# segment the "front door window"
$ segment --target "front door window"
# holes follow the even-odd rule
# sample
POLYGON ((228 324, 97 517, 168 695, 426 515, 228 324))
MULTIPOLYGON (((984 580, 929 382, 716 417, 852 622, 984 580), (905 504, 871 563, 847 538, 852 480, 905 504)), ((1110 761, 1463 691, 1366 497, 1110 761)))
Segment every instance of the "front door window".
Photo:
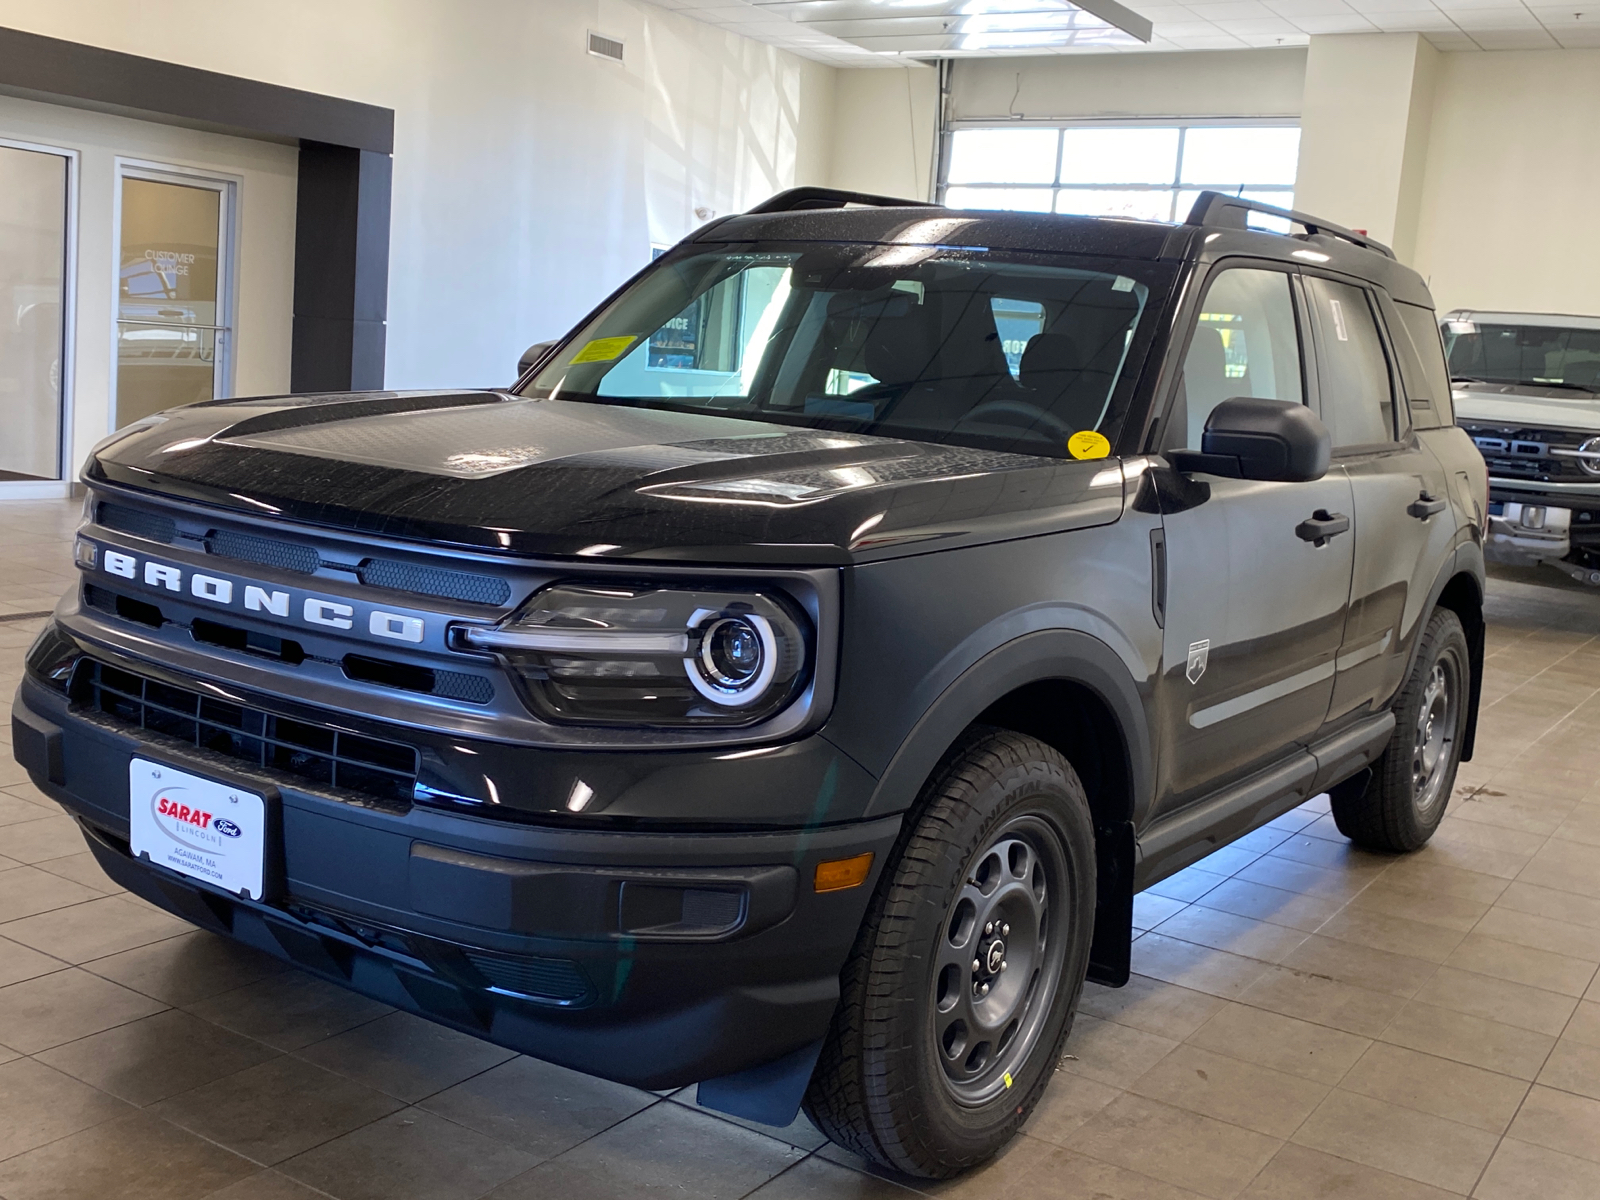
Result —
POLYGON ((227 185, 125 174, 121 181, 120 253, 117 306, 116 423, 118 427, 167 408, 227 395, 225 367, 228 335, 226 238, 229 195, 227 185))

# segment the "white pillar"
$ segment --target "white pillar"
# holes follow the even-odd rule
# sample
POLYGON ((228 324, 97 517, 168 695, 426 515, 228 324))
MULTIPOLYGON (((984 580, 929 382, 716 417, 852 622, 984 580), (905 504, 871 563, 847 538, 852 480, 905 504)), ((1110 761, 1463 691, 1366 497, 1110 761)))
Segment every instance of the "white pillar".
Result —
POLYGON ((1302 136, 1295 199, 1297 209, 1367 233, 1393 246, 1401 261, 1411 261, 1416 248, 1419 210, 1431 120, 1438 53, 1419 33, 1312 36, 1310 41, 1302 106, 1302 136))

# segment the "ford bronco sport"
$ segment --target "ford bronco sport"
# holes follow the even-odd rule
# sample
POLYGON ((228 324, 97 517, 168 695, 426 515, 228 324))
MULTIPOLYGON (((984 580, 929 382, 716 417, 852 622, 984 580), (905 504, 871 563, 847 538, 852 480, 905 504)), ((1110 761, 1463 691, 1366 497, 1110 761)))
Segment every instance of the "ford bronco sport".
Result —
POLYGON ((1482 652, 1484 461, 1451 420, 1441 338, 1424 282, 1374 241, 1318 220, 1207 192, 1184 225, 960 210, 805 188, 707 226, 632 279, 506 391, 301 396, 202 403, 141 421, 96 447, 75 555, 82 577, 30 651, 14 710, 13 747, 39 786, 79 820, 96 859, 118 883, 164 908, 385 1002, 551 1061, 650 1089, 697 1083, 702 1105, 781 1125, 803 1108, 828 1136, 890 1168, 944 1177, 991 1156, 1025 1121, 1053 1074, 1085 980, 1126 982, 1134 894, 1326 789, 1340 828, 1360 846, 1406 852, 1430 837, 1472 744, 1482 652), (1302 229, 1293 236, 1249 228, 1258 211, 1302 229))

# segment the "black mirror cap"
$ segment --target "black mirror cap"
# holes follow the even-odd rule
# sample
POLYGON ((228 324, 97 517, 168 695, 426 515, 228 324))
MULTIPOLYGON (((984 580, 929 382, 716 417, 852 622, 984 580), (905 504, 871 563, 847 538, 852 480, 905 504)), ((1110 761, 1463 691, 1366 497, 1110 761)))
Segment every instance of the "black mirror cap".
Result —
POLYGON ((553 347, 558 343, 555 341, 544 341, 529 346, 524 352, 519 360, 516 377, 521 378, 533 366, 553 347))
POLYGON ((1208 458, 1229 459, 1238 462, 1238 477, 1252 480, 1290 482, 1314 481, 1325 476, 1331 461, 1331 437, 1325 425, 1304 404, 1259 397, 1234 397, 1219 403, 1208 417, 1202 438, 1202 453, 1208 458))

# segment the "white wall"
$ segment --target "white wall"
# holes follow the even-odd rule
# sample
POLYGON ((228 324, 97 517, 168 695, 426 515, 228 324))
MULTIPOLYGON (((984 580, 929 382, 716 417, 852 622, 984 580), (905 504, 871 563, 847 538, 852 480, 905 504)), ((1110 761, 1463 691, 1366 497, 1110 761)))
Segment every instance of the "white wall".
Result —
MULTIPOLYGON (((236 394, 260 394, 287 391, 291 332, 297 153, 292 147, 222 136, 0 96, 0 135, 76 154, 77 243, 69 318, 72 341, 66 470, 70 479, 91 445, 111 431, 110 389, 113 369, 113 323, 117 268, 114 256, 115 159, 119 156, 164 165, 192 168, 235 180, 237 197, 234 294, 236 335, 232 350, 233 383, 236 394)), ((28 485, 5 485, 4 494, 45 494, 57 489, 28 485)))
POLYGON ((1413 259, 1421 214, 1420 203, 1440 54, 1417 33, 1316 37, 1310 45, 1302 107, 1302 137, 1295 200, 1298 209, 1360 230, 1393 247, 1403 262, 1413 259))
POLYGON ((1415 264, 1427 279, 1441 310, 1460 307, 1600 314, 1600 239, 1593 224, 1600 199, 1600 49, 1441 54, 1432 116, 1415 264))
POLYGON ((633 0, 277 0, 266 6, 235 0, 0 0, 0 25, 390 107, 396 114, 387 365, 388 385, 405 388, 507 383, 526 344, 558 334, 648 259, 651 243, 676 241, 701 223, 693 210, 734 211, 796 182, 825 182, 830 166, 833 69, 633 0), (622 67, 584 53, 587 28, 625 40, 627 64, 622 67))
POLYGON ((1041 119, 1140 117, 1298 116, 1306 68, 1306 50, 1299 48, 1173 53, 1128 53, 1022 58, 964 59, 956 61, 951 80, 951 118, 1006 118, 1012 115, 1041 119))
POLYGON ((852 190, 922 200, 931 199, 938 110, 938 71, 929 67, 916 66, 905 68, 840 70, 836 74, 828 185, 852 190))

